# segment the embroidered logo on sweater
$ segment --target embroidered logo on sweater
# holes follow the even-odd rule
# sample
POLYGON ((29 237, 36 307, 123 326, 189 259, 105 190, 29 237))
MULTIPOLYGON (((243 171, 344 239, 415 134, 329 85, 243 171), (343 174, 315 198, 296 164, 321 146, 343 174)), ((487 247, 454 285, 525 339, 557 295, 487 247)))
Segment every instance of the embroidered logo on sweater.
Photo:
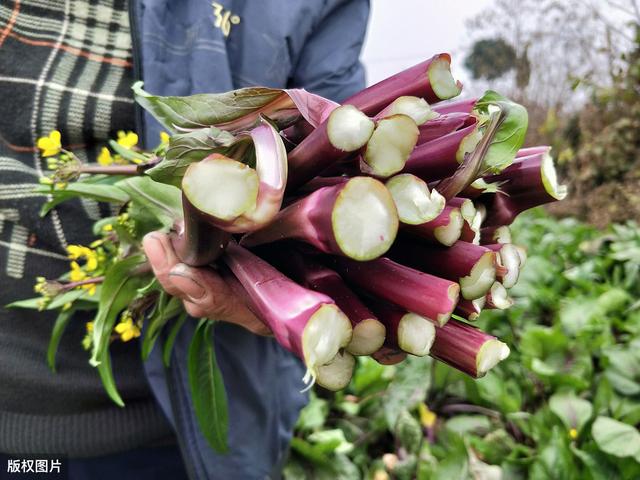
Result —
POLYGON ((228 37, 230 33, 232 25, 236 25, 240 23, 241 19, 238 15, 234 14, 229 10, 225 10, 224 6, 217 2, 212 2, 213 11, 215 19, 214 24, 215 27, 220 29, 225 37, 228 37))

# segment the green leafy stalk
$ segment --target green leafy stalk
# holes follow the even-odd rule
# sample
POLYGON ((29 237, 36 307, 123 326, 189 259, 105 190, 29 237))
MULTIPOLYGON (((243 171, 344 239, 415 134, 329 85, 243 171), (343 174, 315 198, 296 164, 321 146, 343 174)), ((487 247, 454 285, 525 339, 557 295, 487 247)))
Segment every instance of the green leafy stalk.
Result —
POLYGON ((167 338, 163 347, 163 362, 167 369, 170 365, 172 351, 178 334, 188 317, 187 313, 185 312, 177 318, 177 319, 171 327, 167 336, 167 338))
POLYGON ((484 157, 482 169, 483 173, 498 173, 513 163, 518 151, 523 146, 528 126, 528 112, 523 106, 512 101, 494 91, 487 91, 483 97, 478 100, 474 110, 482 116, 487 116, 496 111, 500 111, 503 118, 487 152, 484 157))
POLYGON ((188 357, 188 375, 192 399, 196 417, 201 430, 209 445, 218 453, 226 453, 228 449, 227 441, 228 427, 228 410, 224 384, 221 373, 217 365, 213 337, 213 322, 207 319, 202 319, 196 329, 189 348, 188 357))
POLYGON ((65 311, 61 311, 57 317, 53 328, 47 351, 47 363, 54 374, 56 370, 55 361, 56 355, 60 341, 66 327, 71 319, 75 309, 70 309, 65 311))

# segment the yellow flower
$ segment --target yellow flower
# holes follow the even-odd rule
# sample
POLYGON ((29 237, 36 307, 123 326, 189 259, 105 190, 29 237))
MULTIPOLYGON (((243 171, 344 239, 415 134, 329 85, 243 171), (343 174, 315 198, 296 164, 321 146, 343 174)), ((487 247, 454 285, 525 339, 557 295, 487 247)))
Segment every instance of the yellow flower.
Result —
POLYGON ((420 403, 418 406, 419 413, 421 424, 426 428, 432 428, 435 424, 437 419, 437 415, 429 409, 425 403, 420 403))
POLYGON ((92 296, 96 293, 96 289, 97 287, 95 283, 87 283, 89 284, 82 285, 82 288, 86 290, 90 296, 92 296))
POLYGON ((129 149, 138 144, 138 135, 135 133, 130 131, 126 132, 122 131, 118 131, 117 134, 118 138, 117 139, 117 143, 122 146, 129 149))
POLYGON ((108 148, 104 147, 103 147, 98 157, 97 156, 97 161, 100 165, 105 166, 111 165, 114 161, 108 148))
POLYGON ((166 132, 162 131, 159 133, 161 142, 166 144, 169 143, 170 137, 166 132))
POLYGON ((86 262, 85 267, 87 271, 95 271, 98 266, 98 257, 96 252, 92 250, 88 251, 91 252, 86 255, 86 262))
POLYGON ((64 304, 62 308, 62 311, 68 311, 72 306, 72 302, 68 302, 64 304))
POLYGON ((578 437, 578 433, 576 429, 575 428, 571 428, 569 431, 569 437, 573 440, 574 440, 578 437))
POLYGON ((42 154, 45 157, 51 156, 55 155, 59 153, 62 147, 61 142, 61 135, 59 131, 54 130, 46 137, 40 137, 37 141, 37 147, 43 151, 42 154))
POLYGON ((70 264, 71 268, 69 277, 71 282, 76 282, 84 280, 86 277, 86 273, 84 272, 76 261, 72 261, 70 264))
POLYGON ((93 331, 94 326, 94 322, 92 321, 86 323, 86 332, 88 333, 92 333, 93 331))
POLYGON ((110 232, 113 231, 113 225, 111 224, 106 224, 102 227, 102 231, 106 232, 110 232))
POLYGON ((139 327, 134 323, 132 318, 129 312, 126 309, 121 316, 121 320, 119 324, 115 326, 115 331, 119 334, 122 341, 127 342, 131 340, 140 336, 141 334, 139 327))

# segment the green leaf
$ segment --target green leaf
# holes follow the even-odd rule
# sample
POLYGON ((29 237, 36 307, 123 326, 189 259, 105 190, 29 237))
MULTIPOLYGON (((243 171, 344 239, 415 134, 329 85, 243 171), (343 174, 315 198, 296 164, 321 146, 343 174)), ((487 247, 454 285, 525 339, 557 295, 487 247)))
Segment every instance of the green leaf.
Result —
POLYGON ((118 393, 111 365, 111 360, 109 350, 105 348, 101 355, 99 364, 97 367, 98 372, 105 390, 114 403, 120 407, 124 407, 124 403, 119 393, 118 393))
POLYGON ((593 438, 600 449, 604 452, 617 457, 630 457, 640 455, 640 433, 633 426, 620 422, 608 417, 599 416, 593 424, 591 431, 593 438))
POLYGON ((149 161, 149 157, 133 150, 125 147, 119 144, 114 140, 109 140, 109 144, 112 149, 123 158, 131 162, 139 161, 140 162, 145 162, 149 161))
POLYGON ((580 398, 571 393, 559 393, 552 396, 549 400, 549 406, 552 412, 556 414, 565 425, 569 429, 575 428, 579 432, 582 428, 589 420, 593 412, 592 404, 588 401, 580 398))
POLYGON ((316 396, 314 392, 311 390, 310 402, 301 410, 296 427, 298 430, 307 431, 313 431, 323 426, 329 411, 329 406, 327 401, 316 396))
MULTIPOLYGON (((153 180, 179 187, 187 168, 190 164, 201 160, 213 153, 225 154, 230 146, 237 140, 231 133, 212 127, 208 127, 190 132, 172 135, 168 148, 162 161, 146 172, 153 180)), ((250 137, 247 143, 251 143, 250 137)))
POLYGON ((344 433, 341 429, 334 429, 330 430, 325 430, 313 433, 307 436, 308 441, 316 445, 322 452, 327 453, 333 452, 346 454, 353 450, 353 444, 352 444, 346 440, 344 433))
POLYGON ((137 82, 132 87, 137 103, 150 113, 169 131, 175 132, 177 127, 190 129, 207 127, 232 121, 256 111, 276 100, 284 94, 283 90, 261 87, 245 88, 217 94, 199 94, 181 97, 173 96, 164 97, 151 95, 142 89, 143 82, 137 82))
POLYGON ((228 410, 224 384, 221 374, 216 361, 212 327, 213 323, 207 319, 202 319, 196 329, 189 348, 188 357, 188 375, 191 393, 195 414, 202 433, 210 446, 218 453, 226 453, 228 449, 227 441, 228 427, 228 410))
POLYGON ((65 311, 60 312, 55 321, 47 350, 47 362, 50 369, 54 372, 56 371, 55 362, 55 358, 60 341, 65 329, 72 317, 74 312, 73 308, 65 311))
POLYGON ((517 152, 524 143, 528 127, 528 113, 524 107, 493 91, 488 91, 477 101, 475 109, 485 115, 489 115, 492 110, 497 108, 503 112, 504 118, 484 158, 483 170, 497 173, 512 164, 517 152))
MULTIPOLYGON (((97 296, 92 296, 88 295, 88 291, 83 289, 74 289, 56 297, 48 304, 45 310, 53 310, 58 309, 67 303, 72 303, 80 299, 90 302, 97 302, 97 296)), ((34 298, 16 301, 9 304, 4 308, 13 308, 38 309, 39 302, 43 297, 32 297, 34 298)))
POLYGON ((97 313, 94 321, 93 336, 93 349, 90 363, 94 366, 98 366, 103 358, 108 346, 113 328, 119 313, 128 306, 131 301, 137 296, 137 290, 148 282, 148 277, 134 274, 135 268, 145 262, 145 257, 141 255, 135 255, 116 262, 107 270, 100 294, 100 299, 97 313))
POLYGON ((145 215, 150 216, 154 219, 163 227, 167 229, 172 227, 176 220, 182 218, 182 199, 180 190, 172 186, 157 182, 146 176, 140 176, 138 177, 131 177, 117 183, 118 187, 128 194, 131 199, 134 209, 130 209, 130 215, 134 220, 139 221, 139 215, 145 215))
POLYGON ((167 301, 167 292, 161 291, 156 307, 150 317, 146 320, 147 324, 141 348, 142 359, 147 360, 163 328, 169 320, 183 311, 182 302, 178 297, 169 297, 167 301))
POLYGON ((384 412, 388 427, 391 431, 395 427, 398 417, 403 410, 411 410, 424 400, 429 386, 430 378, 430 363, 423 358, 409 356, 406 360, 397 366, 396 374, 393 380, 389 385, 384 398, 384 412))
POLYGON ((558 427, 554 427, 552 433, 551 437, 541 449, 538 454, 536 461, 531 466, 529 478, 533 480, 564 479, 569 480, 577 479, 577 470, 572 458, 566 439, 562 434, 558 427))
POLYGON ((181 314, 171 327, 163 348, 163 362, 167 369, 170 365, 171 355, 175 341, 180 330, 184 324, 188 317, 186 313, 181 314))
POLYGON ((572 445, 570 447, 574 455, 582 461, 591 476, 592 480, 609 479, 620 478, 612 464, 611 465, 606 456, 596 450, 592 452, 578 449, 576 446, 572 445))
POLYGON ((395 437, 406 450, 410 453, 417 454, 419 451, 423 436, 420 424, 407 410, 403 410, 398 417, 395 428, 395 437))
MULTIPOLYGON (((78 197, 89 198, 97 201, 122 204, 126 203, 129 199, 128 195, 121 189, 114 185, 78 182, 68 183, 64 189, 60 190, 55 190, 52 194, 55 199, 64 199, 62 201, 78 197)), ((41 188, 36 190, 45 193, 50 193, 48 186, 41 186, 41 188)))
POLYGON ((491 428, 491 422, 485 415, 457 415, 447 420, 445 426, 448 430, 463 436, 472 433, 479 435, 485 435, 491 428))

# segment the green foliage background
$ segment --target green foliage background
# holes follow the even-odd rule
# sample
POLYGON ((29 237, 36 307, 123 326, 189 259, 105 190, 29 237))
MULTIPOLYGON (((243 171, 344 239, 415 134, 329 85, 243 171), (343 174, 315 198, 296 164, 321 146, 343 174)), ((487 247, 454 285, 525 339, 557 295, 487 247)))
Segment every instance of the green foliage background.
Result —
POLYGON ((394 367, 384 367, 367 358, 361 358, 349 389, 335 394, 318 393, 302 413, 292 445, 292 454, 285 472, 286 479, 385 478, 410 479, 625 479, 640 478, 640 384, 640 231, 633 221, 603 232, 572 219, 557 220, 540 211, 525 214, 514 226, 516 243, 528 246, 529 258, 517 286, 511 292, 517 303, 509 311, 484 311, 478 324, 512 346, 512 355, 482 379, 475 381, 444 365, 427 358, 414 357, 394 367), (423 402, 438 418, 432 426, 424 414, 423 402))

